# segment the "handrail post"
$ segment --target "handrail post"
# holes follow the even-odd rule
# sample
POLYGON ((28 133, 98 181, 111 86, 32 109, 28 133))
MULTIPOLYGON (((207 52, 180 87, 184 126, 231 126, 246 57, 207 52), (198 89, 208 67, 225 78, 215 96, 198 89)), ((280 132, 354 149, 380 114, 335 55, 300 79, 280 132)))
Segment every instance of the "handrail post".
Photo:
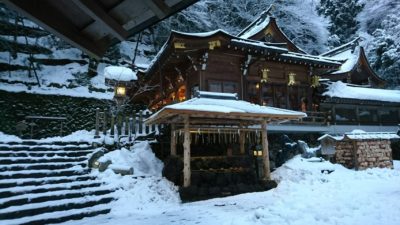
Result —
POLYGON ((93 137, 97 138, 101 137, 99 135, 99 113, 100 109, 98 108, 96 108, 96 114, 95 129, 95 136, 93 137))

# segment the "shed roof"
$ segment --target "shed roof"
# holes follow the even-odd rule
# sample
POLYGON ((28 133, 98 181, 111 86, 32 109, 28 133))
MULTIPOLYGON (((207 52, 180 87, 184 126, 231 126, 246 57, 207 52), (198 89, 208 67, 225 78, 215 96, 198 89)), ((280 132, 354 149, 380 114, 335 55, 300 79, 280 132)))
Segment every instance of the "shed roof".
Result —
POLYGON ((264 119, 270 122, 281 122, 289 120, 296 120, 307 116, 305 113, 301 112, 253 104, 242 100, 226 99, 216 99, 215 97, 218 93, 203 92, 203 96, 210 95, 214 97, 198 97, 179 103, 167 106, 151 116, 146 122, 147 124, 168 123, 182 123, 183 119, 182 115, 189 115, 191 118, 200 119, 190 123, 208 123, 216 125, 223 124, 229 124, 236 125, 240 123, 244 123, 248 125, 255 124, 259 124, 264 119))
POLYGON ((332 139, 336 141, 339 141, 347 139, 352 140, 368 140, 387 139, 399 139, 400 137, 400 136, 395 133, 391 132, 347 132, 343 135, 333 135, 325 134, 317 139, 319 140, 317 141, 321 141, 325 139, 332 139))

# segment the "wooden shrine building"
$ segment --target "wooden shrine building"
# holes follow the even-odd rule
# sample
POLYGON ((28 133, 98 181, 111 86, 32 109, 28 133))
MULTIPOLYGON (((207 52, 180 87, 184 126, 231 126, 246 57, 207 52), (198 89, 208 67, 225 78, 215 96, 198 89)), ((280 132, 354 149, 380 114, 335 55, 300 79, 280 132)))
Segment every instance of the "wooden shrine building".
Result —
MULTIPOLYGON (((232 35, 222 30, 218 30, 202 33, 185 33, 172 31, 168 39, 149 67, 143 74, 139 74, 140 82, 144 82, 157 88, 136 96, 134 101, 146 104, 153 110, 157 110, 168 104, 179 102, 193 97, 196 91, 204 91, 228 93, 236 93, 239 99, 262 105, 307 112, 312 121, 322 120, 321 124, 328 126, 336 116, 331 104, 332 98, 324 93, 332 82, 341 82, 370 89, 372 93, 378 92, 385 82, 371 68, 362 47, 358 45, 358 38, 318 56, 308 54, 292 42, 279 27, 276 20, 271 14, 271 8, 261 14, 258 18, 237 35, 232 35), (327 99, 330 103, 321 108, 327 99)), ((359 101, 352 99, 353 104, 366 104, 373 103, 376 109, 377 105, 383 106, 398 107, 400 101, 394 101, 373 96, 371 102, 367 99, 359 101)), ((400 122, 400 109, 394 109, 395 117, 389 122, 395 125, 400 122)), ((357 124, 362 124, 361 120, 353 122, 357 124)), ((324 128, 319 131, 330 132, 324 128)))
MULTIPOLYGON (((232 177, 242 173, 248 177, 240 182, 259 182, 252 175, 254 171, 252 160, 248 163, 235 164, 235 162, 245 161, 254 154, 248 151, 252 149, 252 144, 258 142, 249 140, 250 136, 259 136, 258 140, 260 143, 262 154, 258 154, 262 159, 262 180, 270 180, 270 172, 268 146, 267 131, 267 123, 279 122, 287 120, 297 120, 307 116, 305 113, 253 104, 238 99, 236 94, 226 94, 211 92, 198 92, 194 98, 178 103, 166 106, 150 117, 146 122, 148 124, 171 124, 171 156, 177 156, 179 151, 183 161, 183 187, 187 187, 198 184, 192 180, 199 180, 191 177, 193 171, 197 176, 210 177, 217 177, 225 173, 230 173, 229 180, 218 188, 225 188, 230 185, 237 185, 237 179, 232 177), (198 166, 195 160, 199 160, 205 157, 208 163, 214 160, 219 160, 218 168, 198 166), (214 151, 208 152, 204 143, 204 139, 213 145, 218 146, 218 150, 225 148, 222 152, 214 151), (176 151, 179 146, 181 142, 184 150, 176 151), (203 143, 199 143, 199 139, 203 139, 203 143), (237 146, 239 151, 235 151, 237 146)), ((218 179, 215 182, 207 179, 207 182, 203 181, 198 185, 216 185, 218 179)))

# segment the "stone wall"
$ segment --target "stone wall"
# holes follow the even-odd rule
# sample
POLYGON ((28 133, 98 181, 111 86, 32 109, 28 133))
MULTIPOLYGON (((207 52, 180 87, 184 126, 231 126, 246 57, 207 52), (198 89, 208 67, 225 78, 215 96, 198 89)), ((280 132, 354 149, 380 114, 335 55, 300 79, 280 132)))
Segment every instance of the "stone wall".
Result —
POLYGON ((383 168, 393 168, 392 153, 390 140, 351 140, 347 139, 342 141, 338 141, 336 144, 336 162, 341 164, 348 168, 363 169, 376 167, 383 168))
POLYGON ((355 167, 354 162, 354 149, 352 141, 348 140, 344 141, 337 141, 336 144, 336 154, 335 152, 336 163, 342 164, 343 165, 348 168, 353 168, 355 167))
MULTIPOLYGON (((24 120, 26 116, 36 115, 34 116, 65 117, 68 119, 63 123, 63 134, 65 135, 75 131, 84 129, 91 130, 95 128, 95 110, 97 107, 103 109, 109 107, 110 103, 105 100, 101 100, 88 98, 81 98, 65 96, 32 94, 22 93, 13 93, 2 91, 0 91, 0 131, 9 134, 13 134, 25 138, 30 138, 30 127, 23 131, 19 132, 16 128, 16 124, 24 120)), ((35 126, 33 128, 33 138, 41 138, 51 136, 56 136, 60 135, 60 122, 53 120, 25 120, 29 123, 34 122, 35 126)))

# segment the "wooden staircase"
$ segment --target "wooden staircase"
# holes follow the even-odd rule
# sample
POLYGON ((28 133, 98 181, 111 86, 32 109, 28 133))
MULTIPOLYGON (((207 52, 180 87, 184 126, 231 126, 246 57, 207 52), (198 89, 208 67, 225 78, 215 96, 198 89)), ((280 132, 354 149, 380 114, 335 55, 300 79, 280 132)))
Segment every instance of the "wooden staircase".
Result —
POLYGON ((35 141, 25 141, 21 143, 0 143, 0 224, 40 224, 59 223, 71 220, 76 220, 110 212, 110 202, 114 200, 112 195, 114 190, 91 175, 87 165, 89 156, 96 150, 87 142, 64 142, 42 143, 35 141))

